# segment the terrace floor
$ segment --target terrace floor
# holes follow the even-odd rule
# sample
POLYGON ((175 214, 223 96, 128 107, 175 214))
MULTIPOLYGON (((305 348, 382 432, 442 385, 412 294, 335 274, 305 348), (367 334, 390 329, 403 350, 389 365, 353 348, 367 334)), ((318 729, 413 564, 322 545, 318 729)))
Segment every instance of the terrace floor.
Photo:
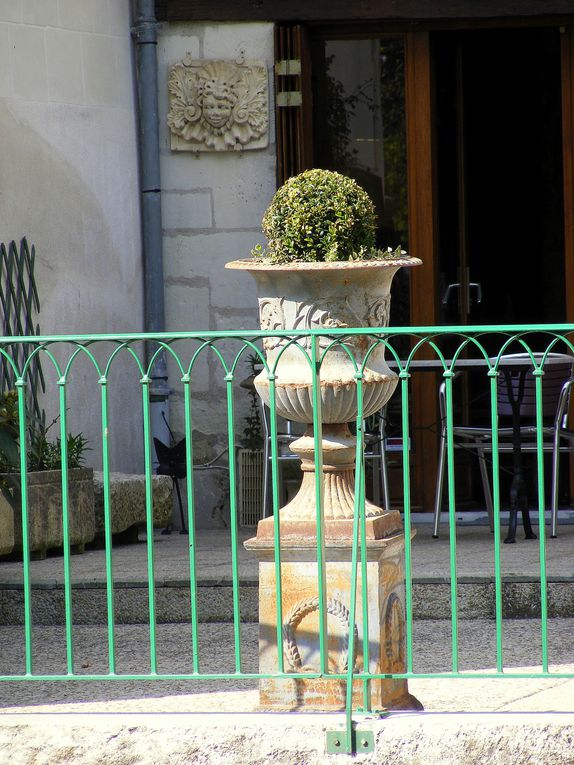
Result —
MULTIPOLYGON (((494 537, 486 525, 463 524, 457 526, 457 577, 462 578, 491 579, 494 575, 494 537)), ((421 581, 449 578, 449 534, 447 521, 442 522, 439 539, 432 539, 432 525, 414 518, 413 526, 416 532, 412 545, 413 579, 421 581)), ((198 530, 196 537, 196 564, 198 581, 204 584, 230 583, 232 578, 231 557, 231 535, 228 528, 198 530)), ((154 534, 154 566, 156 583, 161 585, 189 581, 189 538, 174 531, 171 535, 154 534)), ((540 563, 540 544, 538 540, 525 540, 520 525, 515 544, 501 544, 501 571, 505 577, 539 579, 540 563)), ((554 579, 574 579, 574 524, 567 523, 559 525, 557 538, 549 539, 549 527, 546 525, 546 545, 547 575, 554 579)), ((140 543, 113 546, 113 561, 114 581, 117 585, 147 582, 147 547, 144 534, 140 534, 140 543)), ((72 579, 75 584, 86 585, 105 582, 105 555, 103 550, 87 550, 84 554, 72 556, 72 579)), ((54 554, 44 560, 31 562, 32 582, 46 587, 63 583, 63 556, 54 554)), ((248 583, 257 582, 257 561, 241 544, 255 534, 255 529, 239 529, 238 565, 240 581, 248 583)), ((0 588, 22 584, 22 563, 15 561, 0 561, 0 588)), ((503 540, 506 531, 503 526, 501 536, 503 540)), ((533 524, 537 532, 537 522, 534 517, 533 524)))

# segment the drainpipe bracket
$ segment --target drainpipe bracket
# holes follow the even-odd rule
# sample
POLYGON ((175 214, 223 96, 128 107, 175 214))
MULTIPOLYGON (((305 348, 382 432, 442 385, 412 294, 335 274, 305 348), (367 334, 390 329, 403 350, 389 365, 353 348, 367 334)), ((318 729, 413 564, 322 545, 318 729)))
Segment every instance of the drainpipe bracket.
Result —
POLYGON ((157 31, 160 24, 154 20, 147 20, 143 19, 136 24, 130 29, 132 37, 137 43, 142 44, 148 43, 155 44, 157 43, 157 31))

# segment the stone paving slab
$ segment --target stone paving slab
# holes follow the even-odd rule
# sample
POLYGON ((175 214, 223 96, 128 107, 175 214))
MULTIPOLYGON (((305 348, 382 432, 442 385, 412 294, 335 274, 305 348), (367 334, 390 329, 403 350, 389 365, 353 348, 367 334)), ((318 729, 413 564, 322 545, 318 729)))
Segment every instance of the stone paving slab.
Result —
POLYGON ((342 729, 342 719, 333 715, 264 715, 212 713, 193 715, 171 713, 164 715, 137 714, 13 715, 0 720, 0 757, 14 765, 173 765, 338 765, 361 763, 368 765, 556 765, 569 765, 573 762, 572 743, 574 717, 570 715, 483 715, 467 714, 445 715, 397 715, 381 721, 365 721, 360 728, 372 730, 375 738, 375 752, 353 756, 341 754, 327 755, 325 749, 326 731, 342 729))

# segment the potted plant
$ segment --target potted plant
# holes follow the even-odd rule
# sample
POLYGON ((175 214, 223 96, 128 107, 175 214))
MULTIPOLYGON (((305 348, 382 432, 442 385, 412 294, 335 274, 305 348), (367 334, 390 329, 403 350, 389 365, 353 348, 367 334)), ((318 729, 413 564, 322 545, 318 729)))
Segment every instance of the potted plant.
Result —
MULTIPOLYGON (((328 170, 312 169, 290 179, 277 191, 263 219, 262 227, 268 246, 255 248, 252 259, 233 261, 225 267, 247 270, 256 280, 259 299, 260 326, 265 330, 291 329, 296 330, 368 327, 378 330, 388 325, 391 280, 399 268, 419 265, 421 260, 407 255, 401 248, 380 250, 375 247, 376 216, 373 204, 366 192, 352 179, 328 170)), ((357 384, 355 364, 361 368, 371 342, 367 336, 348 336, 344 341, 355 360, 340 346, 332 347, 322 361, 320 374, 323 431, 324 493, 325 520, 350 520, 354 513, 353 479, 354 439, 347 425, 357 417, 357 384)), ((312 379, 308 361, 297 344, 287 346, 288 338, 268 337, 263 341, 269 367, 274 369, 277 413, 287 419, 309 424, 313 422, 312 379)), ((313 521, 315 517, 314 440, 310 426, 305 435, 291 446, 302 459, 303 481, 299 494, 281 511, 281 518, 288 521, 313 521)), ((370 355, 363 371, 363 416, 367 417, 382 408, 396 387, 397 379, 385 362, 383 345, 378 345, 370 355)), ((259 396, 268 404, 270 382, 264 369, 254 380, 259 396)), ((380 515, 382 510, 367 502, 367 516, 380 515)), ((331 339, 321 337, 321 351, 331 344, 331 339)), ((308 350, 310 342, 299 341, 308 350)))
MULTIPOLYGON (((29 430, 27 449, 27 504, 29 549, 35 558, 44 558, 48 549, 63 547, 63 519, 61 445, 60 437, 50 441, 47 434, 57 419, 47 427, 35 422, 29 430)), ((13 513, 14 538, 13 549, 15 553, 22 553, 22 531, 20 453, 17 396, 16 391, 7 391, 0 395, 0 473, 1 505, 5 511, 8 504, 13 513)), ((93 469, 84 467, 87 440, 81 433, 76 435, 67 435, 69 535, 72 552, 81 552, 87 542, 91 542, 95 535, 93 469)), ((0 545, 1 554, 9 552, 0 545)))

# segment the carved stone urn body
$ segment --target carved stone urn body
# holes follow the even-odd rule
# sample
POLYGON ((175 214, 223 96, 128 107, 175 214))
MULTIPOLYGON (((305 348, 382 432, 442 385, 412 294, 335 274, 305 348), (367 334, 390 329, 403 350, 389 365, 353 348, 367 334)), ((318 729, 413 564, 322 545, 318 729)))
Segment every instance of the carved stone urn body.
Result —
MULTIPOLYGON (((247 270, 256 280, 259 299, 260 325, 263 330, 292 330, 296 332, 312 329, 322 329, 372 327, 375 331, 389 324, 390 288, 393 276, 400 268, 421 264, 416 257, 389 260, 320 262, 271 265, 251 260, 229 262, 226 267, 247 270)), ((354 514, 354 481, 355 439, 347 425, 357 417, 357 369, 363 373, 363 416, 367 417, 381 409, 389 399, 397 385, 397 376, 387 367, 383 345, 379 344, 370 351, 375 339, 367 334, 341 337, 341 344, 334 344, 332 338, 320 336, 319 347, 321 355, 320 376, 324 497, 323 504, 325 521, 351 521, 354 514)), ((278 414, 286 419, 308 424, 307 433, 290 447, 302 460, 303 481, 299 493, 281 511, 281 522, 314 522, 316 515, 315 469, 313 427, 313 392, 312 373, 308 358, 311 344, 310 338, 303 338, 289 345, 289 337, 269 337, 264 339, 267 362, 275 376, 276 408, 278 414)), ((264 370, 255 379, 254 384, 263 401, 269 405, 270 401, 268 373, 264 370)), ((367 501, 366 517, 380 516, 384 511, 367 501)))
MULTIPOLYGON (((353 570, 352 557, 356 441, 347 424, 357 418, 357 370, 362 373, 364 418, 380 410, 395 390, 397 378, 385 362, 384 346, 373 337, 389 322, 391 280, 400 267, 420 264, 417 258, 389 260, 268 265, 253 260, 235 261, 226 267, 247 270, 257 281, 261 327, 264 331, 293 330, 293 336, 264 338, 264 347, 272 381, 265 370, 255 378, 255 387, 265 403, 270 404, 270 386, 274 384, 276 409, 283 418, 308 424, 306 434, 290 446, 301 459, 303 479, 299 493, 280 512, 282 631, 278 640, 277 579, 274 516, 259 521, 256 537, 245 542, 245 548, 259 558, 259 670, 269 678, 260 680, 259 698, 262 709, 345 709, 346 682, 328 676, 331 671, 346 672, 351 661, 355 672, 365 669, 376 675, 406 672, 404 559, 404 538, 400 513, 365 503, 367 572, 358 582, 358 602, 367 601, 368 619, 363 626, 362 606, 355 622, 355 657, 349 656, 353 570), (312 329, 325 330, 318 342, 322 435, 321 439, 323 499, 327 652, 328 672, 316 678, 290 679, 289 673, 322 672, 319 607, 319 567, 316 510, 315 440, 313 430, 313 378, 310 337, 295 339, 297 333, 312 329), (343 335, 337 343, 328 332, 334 328, 373 328, 373 334, 343 335), (282 654, 287 677, 272 677, 282 654), (365 639, 369 646, 368 664, 364 647, 365 639)), ((421 708, 419 702, 411 696, 405 679, 373 679, 369 684, 369 703, 373 709, 421 708)), ((353 705, 365 703, 362 682, 353 681, 353 705)))

